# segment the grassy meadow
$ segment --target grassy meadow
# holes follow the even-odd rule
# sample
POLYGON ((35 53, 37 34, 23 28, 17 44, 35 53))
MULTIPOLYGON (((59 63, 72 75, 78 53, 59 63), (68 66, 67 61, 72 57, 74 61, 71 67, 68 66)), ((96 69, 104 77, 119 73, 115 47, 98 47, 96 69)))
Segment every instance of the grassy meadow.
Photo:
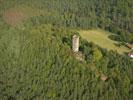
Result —
POLYGON ((126 47, 124 46, 120 46, 120 47, 115 44, 118 44, 118 42, 110 39, 109 36, 109 35, 113 34, 100 29, 96 29, 94 30, 88 30, 84 31, 84 30, 79 31, 80 34, 82 38, 86 39, 88 42, 92 42, 103 48, 106 48, 108 50, 112 50, 116 51, 120 54, 122 54, 126 52, 127 52, 131 51, 126 47))

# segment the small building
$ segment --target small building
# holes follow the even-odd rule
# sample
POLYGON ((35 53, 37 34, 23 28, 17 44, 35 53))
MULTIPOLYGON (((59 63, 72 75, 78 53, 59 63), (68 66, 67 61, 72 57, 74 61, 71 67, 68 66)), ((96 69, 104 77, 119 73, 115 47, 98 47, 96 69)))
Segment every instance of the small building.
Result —
POLYGON ((103 74, 101 76, 101 80, 104 81, 105 81, 109 78, 103 74))
POLYGON ((131 58, 133 58, 133 53, 129 53, 128 56, 131 58))
POLYGON ((130 44, 128 43, 126 44, 128 48, 133 50, 133 44, 130 44))
POLYGON ((74 35, 72 38, 72 49, 74 52, 78 52, 79 50, 79 36, 78 35, 74 35))

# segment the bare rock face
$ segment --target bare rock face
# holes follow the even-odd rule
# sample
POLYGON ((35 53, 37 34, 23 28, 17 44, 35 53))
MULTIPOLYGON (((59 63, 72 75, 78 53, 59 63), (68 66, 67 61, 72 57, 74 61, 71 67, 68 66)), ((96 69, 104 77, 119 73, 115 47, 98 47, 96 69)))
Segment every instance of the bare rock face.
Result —
POLYGON ((74 55, 76 59, 82 62, 86 61, 85 60, 85 59, 84 55, 80 52, 75 52, 74 55))

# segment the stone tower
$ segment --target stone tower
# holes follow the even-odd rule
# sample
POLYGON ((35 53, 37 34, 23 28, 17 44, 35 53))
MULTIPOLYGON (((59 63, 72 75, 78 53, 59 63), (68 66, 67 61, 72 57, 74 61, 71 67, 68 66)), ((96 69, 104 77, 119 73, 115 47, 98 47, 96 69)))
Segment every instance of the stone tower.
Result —
POLYGON ((74 35, 72 39, 72 49, 74 52, 78 52, 79 50, 79 36, 75 35, 74 35))

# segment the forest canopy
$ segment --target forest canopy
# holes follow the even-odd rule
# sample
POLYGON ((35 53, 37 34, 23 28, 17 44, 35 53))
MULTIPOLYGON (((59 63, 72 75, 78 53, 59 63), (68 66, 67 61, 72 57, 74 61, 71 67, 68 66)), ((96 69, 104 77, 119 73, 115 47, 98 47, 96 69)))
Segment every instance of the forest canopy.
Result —
POLYGON ((100 28, 114 33, 119 37, 119 41, 129 42, 132 43, 133 41, 133 21, 133 0, 65 0, 0 0, 0 99, 5 100, 73 100, 132 100, 133 96, 133 63, 131 59, 125 55, 121 55, 114 51, 109 51, 85 40, 80 37, 80 45, 79 50, 83 57, 83 61, 79 61, 75 56, 71 48, 72 44, 72 37, 75 33, 79 35, 75 30, 82 29, 82 30, 100 28), (106 76, 106 80, 102 80, 106 76))

